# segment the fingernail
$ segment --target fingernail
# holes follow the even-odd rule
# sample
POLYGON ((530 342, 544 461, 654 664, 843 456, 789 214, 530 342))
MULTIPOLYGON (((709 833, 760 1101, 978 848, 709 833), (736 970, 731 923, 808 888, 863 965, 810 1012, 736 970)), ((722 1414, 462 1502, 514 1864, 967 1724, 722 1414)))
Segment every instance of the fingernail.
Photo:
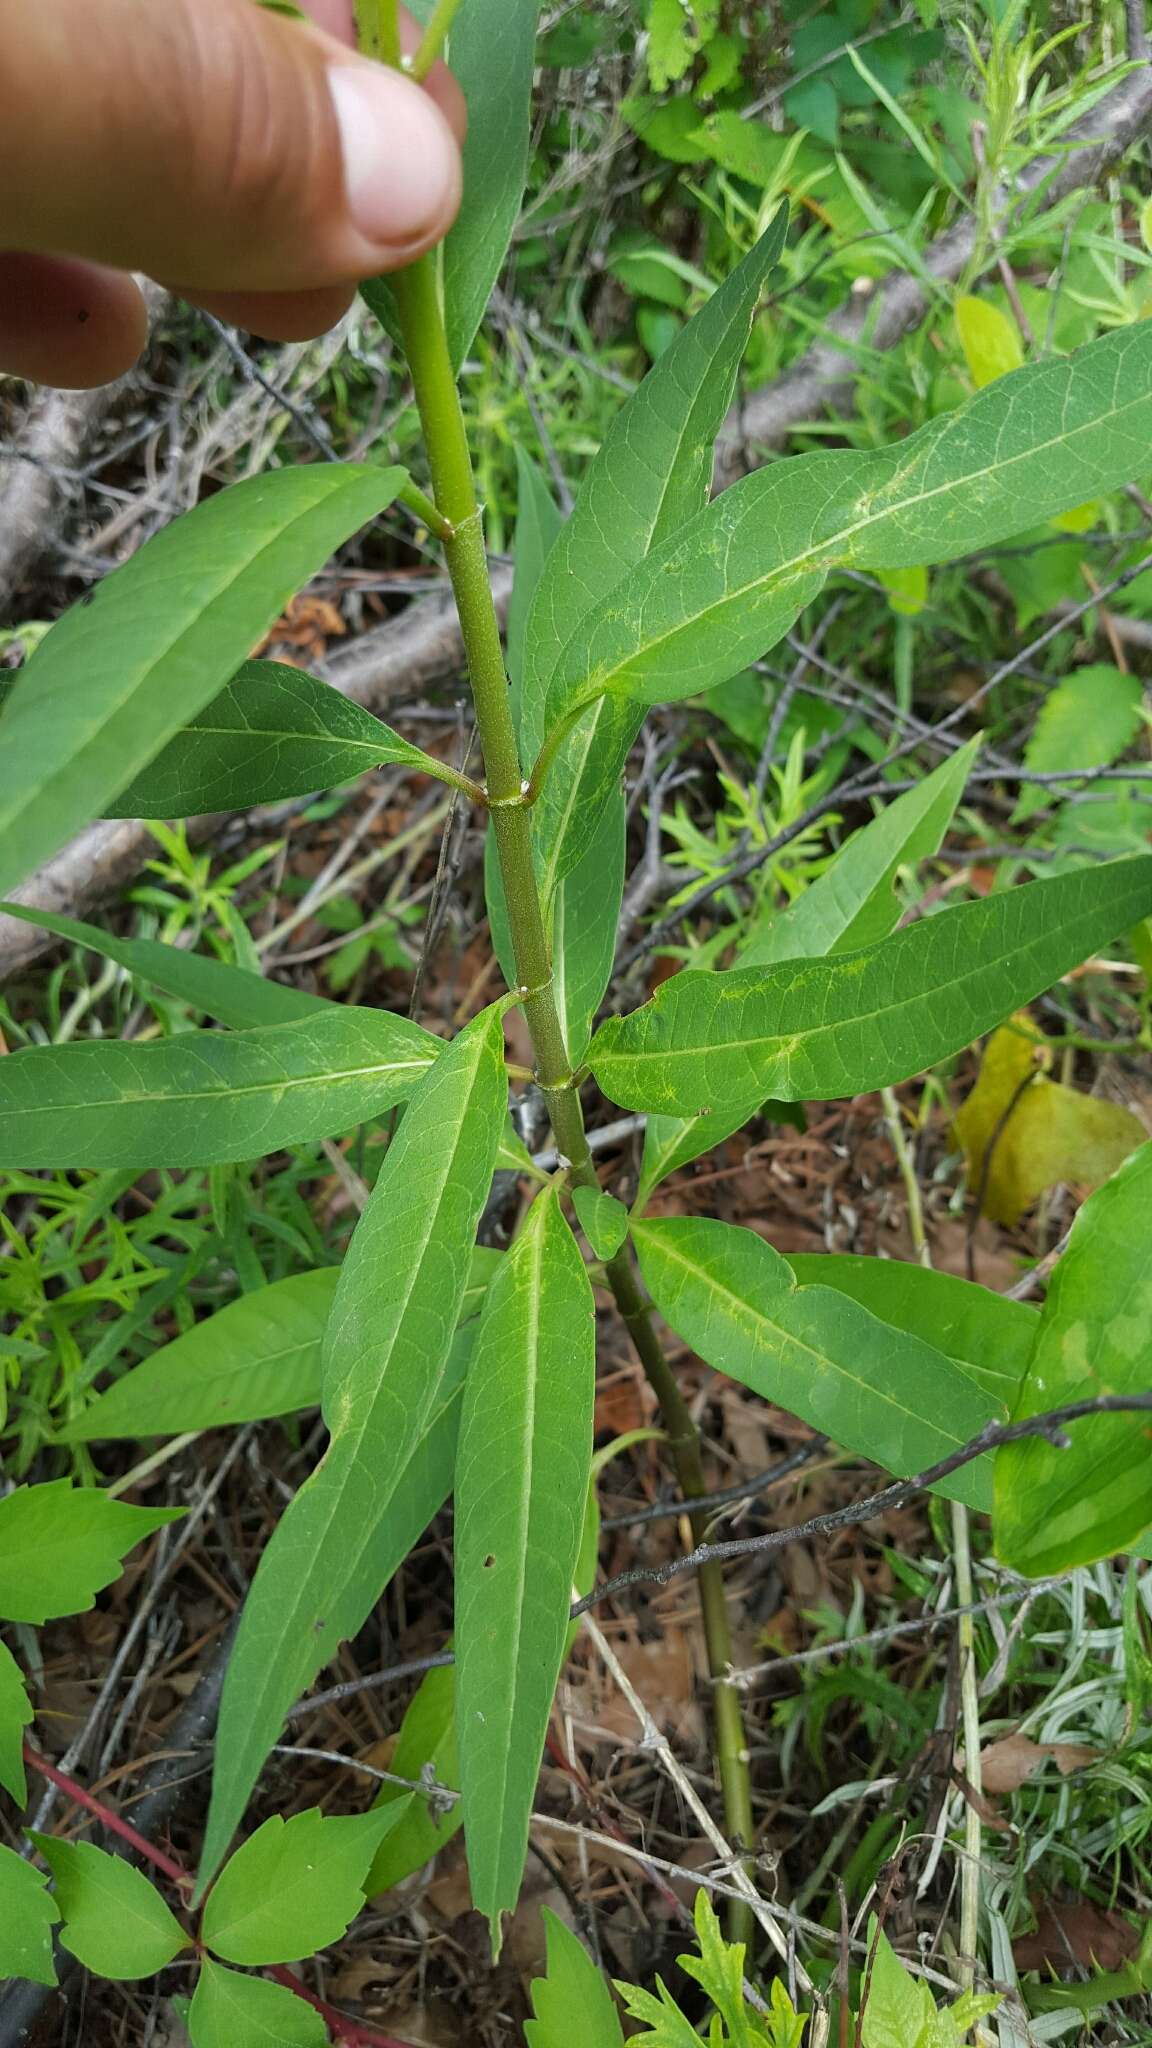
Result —
POLYGON ((460 171, 457 147, 444 118, 427 94, 417 85, 373 62, 329 69, 329 84, 342 142, 349 213, 359 233, 376 246, 394 248, 419 241, 449 224, 458 201, 460 171))

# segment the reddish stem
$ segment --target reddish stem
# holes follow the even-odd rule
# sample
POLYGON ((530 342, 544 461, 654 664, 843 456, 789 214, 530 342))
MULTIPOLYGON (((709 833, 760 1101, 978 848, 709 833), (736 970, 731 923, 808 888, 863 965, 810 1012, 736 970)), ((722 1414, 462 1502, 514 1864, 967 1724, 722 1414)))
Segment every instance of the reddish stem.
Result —
POLYGON ((192 1879, 179 1863, 152 1844, 114 1811, 43 1757, 26 1742, 22 1745, 26 1763, 60 1790, 74 1803, 94 1816, 111 1832, 127 1843, 144 1859, 168 1876, 170 1880, 183 1889, 191 1889, 192 1879))
POLYGON ((410 2048, 410 2044, 406 2044, 353 2021, 341 2014, 317 1995, 304 1988, 285 1965, 269 1967, 266 1974, 290 1990, 320 2014, 338 2042, 344 2044, 344 2048, 410 2048))
MULTIPOLYGON (((26 1763, 63 1793, 74 1804, 86 1811, 184 1892, 192 1890, 193 1878, 175 1859, 153 1845, 117 1813, 24 1742, 23 1750, 26 1763)), ((270 1967, 267 1974, 317 2011, 343 2048, 409 2048, 409 2045, 351 2020, 304 1987, 285 1965, 270 1967)))

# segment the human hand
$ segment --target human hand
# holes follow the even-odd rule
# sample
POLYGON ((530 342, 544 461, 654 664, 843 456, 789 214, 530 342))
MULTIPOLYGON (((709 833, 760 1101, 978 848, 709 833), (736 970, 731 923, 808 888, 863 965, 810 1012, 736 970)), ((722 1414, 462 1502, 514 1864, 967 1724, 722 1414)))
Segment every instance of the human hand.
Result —
MULTIPOLYGON (((265 336, 294 341, 321 333, 342 316, 360 279, 410 263, 444 236, 459 206, 464 100, 443 63, 420 85, 356 54, 351 0, 302 0, 312 22, 303 24, 245 0, 0 0, 0 371, 65 387, 92 387, 128 369, 147 339, 146 309, 130 271, 144 272, 221 317, 265 336)), ((416 47, 416 27, 404 22, 405 48, 416 47)))

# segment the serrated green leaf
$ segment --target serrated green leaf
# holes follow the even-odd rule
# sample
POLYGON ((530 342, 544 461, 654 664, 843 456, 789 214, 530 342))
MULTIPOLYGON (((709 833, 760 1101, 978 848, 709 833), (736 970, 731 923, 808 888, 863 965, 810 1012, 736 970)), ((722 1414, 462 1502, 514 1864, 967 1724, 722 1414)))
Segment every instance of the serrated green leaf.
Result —
POLYGON ((60 1909, 47 1888, 47 1876, 8 1848, 0 1844, 0 1979, 23 1979, 53 1987, 58 1982, 53 1957, 51 1929, 60 1919, 60 1909))
POLYGON ((96 1593, 119 1577, 123 1556, 141 1540, 182 1515, 184 1509, 147 1509, 126 1504, 95 1488, 73 1488, 69 1479, 18 1487, 0 1501, 0 1618, 37 1625, 92 1608, 96 1593))
POLYGON ((489 1919, 495 1948, 499 1948, 501 1914, 516 1905, 527 1846, 528 1821, 551 1707, 565 1646, 572 1583, 581 1539, 590 1467, 595 1370, 594 1300, 582 1258, 553 1193, 540 1197, 489 1289, 465 1391, 456 1477, 456 1610, 457 1730, 469 1869, 474 1903, 489 1919))
MULTIPOLYGON (((468 106, 468 129, 463 152, 463 197, 457 218, 439 252, 446 333, 453 370, 459 371, 473 342, 500 271, 521 206, 528 158, 532 85, 539 0, 468 0, 453 22, 444 52, 468 106)), ((376 278, 361 286, 362 296, 390 333, 396 334, 395 313, 387 278, 376 278)), ((431 12, 430 0, 412 0, 410 11, 425 23, 431 12)))
MULTIPOLYGON (((450 1666, 427 1671, 404 1716, 389 1767, 396 1776, 418 1782, 428 1768, 437 1784, 458 1792, 459 1774, 455 1725, 455 1669, 450 1666)), ((396 1823, 377 1850, 363 1888, 372 1899, 423 1867, 463 1824, 463 1810, 459 1800, 437 1813, 424 1795, 397 1785, 383 1784, 374 1806, 398 1809, 396 1823)))
POLYGON ((572 1191, 573 1206, 590 1245, 598 1258, 611 1259, 623 1244, 629 1228, 628 1211, 622 1203, 601 1189, 575 1186, 572 1191))
MULTIPOLYGON (((1152 1149, 1146 1143, 1082 1206, 1051 1282, 1015 1417, 1024 1417, 1082 1399, 1152 1390, 1152 1149)), ((996 1456, 994 1538, 997 1552, 1012 1569, 1036 1576, 1092 1562, 1129 1547, 1152 1523, 1152 1461, 1149 1457, 1147 1416, 1137 1414, 1093 1417, 1069 1426, 1071 1448, 1059 1449, 1038 1439, 1005 1446, 996 1456)))
POLYGON ((291 1503, 264 1553, 247 1601, 223 1692, 214 1783, 202 1867, 205 1882, 220 1861, 284 1715, 343 1640, 359 1629, 391 1573, 441 1503, 451 1482, 456 1420, 446 1373, 478 1225, 508 1104, 500 1006, 482 1012, 442 1053, 409 1105, 348 1249, 326 1333, 323 1360, 323 1414, 332 1439, 324 1458, 291 1503))
MULTIPOLYGON (((1025 767, 1031 772, 1046 773, 1111 765, 1130 744, 1141 727, 1143 698, 1140 678, 1123 672, 1108 664, 1096 664, 1070 673, 1047 695, 1025 751, 1025 767)), ((1024 787, 1013 818, 1026 817, 1052 799, 1051 789, 1024 787)))
POLYGON ((289 1818, 274 1814, 234 1852, 210 1891, 202 1918, 201 1937, 214 1954, 239 1965, 256 1966, 302 1960, 340 1939, 364 1905, 364 1881, 376 1850, 398 1816, 381 1808, 350 1817, 327 1817, 314 1807, 289 1818))
POLYGON ((843 1254, 787 1254, 786 1258, 801 1286, 822 1285, 847 1294, 881 1321, 925 1341, 950 1358, 994 1400, 1011 1409, 1028 1366, 1038 1323, 1038 1310, 956 1276, 905 1261, 843 1254))
POLYGON ((23 1167, 188 1167, 242 1161, 351 1128, 404 1100, 430 1071, 443 1042, 396 1013, 332 1005, 290 1022, 239 1032, 194 1031, 146 1043, 94 1041, 28 1048, 0 1062, 0 1164, 23 1167))
MULTIPOLYGON (((752 931, 735 964, 740 967, 764 966, 778 960, 820 957, 878 941, 892 931, 899 918, 899 904, 892 887, 898 869, 936 853, 961 796, 979 742, 976 737, 910 791, 895 800, 848 841, 825 872, 786 909, 752 931)), ((642 1208, 655 1187, 678 1168, 725 1141, 759 1105, 739 1102, 706 1118, 648 1117, 636 1204, 642 1208)))
POLYGON ((572 822, 558 853, 549 834, 546 870, 551 886, 578 857, 621 768, 639 706, 700 693, 723 681, 780 639, 834 570, 894 569, 938 562, 1016 535, 1023 521, 1054 514, 1129 479, 1152 422, 1152 328, 1139 321, 1098 339, 1068 358, 1050 359, 1005 376, 892 447, 874 451, 820 451, 771 465, 734 485, 623 578, 572 633, 551 674, 546 713, 549 725, 603 694, 614 708, 585 713, 567 746, 584 751, 575 794, 568 775, 544 802, 562 803, 572 822), (590 720, 611 738, 590 745, 586 738, 590 720))
POLYGON ((25 1687, 23 1675, 8 1647, 0 1641, 0 1783, 22 1809, 27 1803, 27 1787, 23 1759, 23 1731, 33 1720, 33 1712, 25 1687))
POLYGON ((934 2002, 927 1986, 913 1978, 903 1967, 882 1930, 872 1920, 869 1924, 869 1938, 874 1947, 867 1997, 861 2019, 861 2038, 864 2048, 921 2048, 925 2029, 933 2024, 936 2016, 934 2002))
POLYGON ((208 704, 283 610, 287 601, 343 541, 391 502, 406 477, 401 469, 329 463, 272 471, 227 487, 160 532, 55 625, 20 672, 0 721, 0 891, 5 893, 103 808, 150 761, 175 731, 208 704))
POLYGON ((615 1980, 615 1987, 629 2016, 644 2021, 648 2031, 634 2037, 642 2048, 706 2048, 704 2040, 681 2011, 661 1978, 656 1976, 656 1996, 641 1987, 615 1980))
MULTIPOLYGON (((247 1293, 152 1354, 58 1432, 58 1441, 69 1443, 168 1435, 285 1415, 320 1405, 322 1343, 339 1279, 339 1268, 331 1267, 292 1276, 247 1293)), ((479 1313, 488 1281, 502 1254, 476 1247, 461 1311, 461 1325, 479 1313)))
POLYGON ((61 1945, 93 1972, 116 1981, 130 1981, 153 1975, 190 1943, 190 1939, 149 1880, 130 1864, 90 1843, 65 1841, 33 1830, 29 1833, 55 1878, 55 1897, 64 1923, 60 1937, 61 1945))
POLYGON ((416 770, 429 769, 429 757, 363 708, 312 675, 283 663, 253 660, 242 665, 220 693, 199 713, 185 722, 150 763, 103 808, 110 818, 176 818, 240 808, 330 788, 382 763, 397 763, 416 770))
MULTIPOLYGON (((646 1283, 663 1318, 702 1359, 895 1475, 908 1477, 965 1445, 989 1420, 1006 1412, 943 1352, 882 1322, 847 1295, 822 1286, 797 1286, 789 1264, 753 1231, 706 1218, 678 1217, 633 1222, 633 1235, 646 1283)), ((939 1491, 980 1508, 989 1502, 991 1475, 984 1460, 958 1471, 939 1491)))
POLYGON ((601 1026, 590 1047, 589 1062, 607 1097, 626 1108, 690 1115, 744 1103, 746 1116, 768 1096, 784 1101, 837 1099, 899 1082, 956 1052, 1037 995, 1089 954, 1146 915, 1152 902, 1152 857, 1142 856, 1011 889, 921 920, 868 948, 819 960, 716 973, 686 971, 668 981, 644 1008, 601 1026))
POLYGON ((283 1986, 258 1977, 248 1977, 204 1959, 187 2021, 193 2048, 327 2048, 330 2034, 322 2018, 310 2005, 283 1986))
POLYGON ((535 2018, 524 2022, 526 2048, 569 2048, 577 2041, 580 2048, 623 2048, 623 2032, 607 1983, 577 1937, 546 1906, 542 1910, 546 1936, 546 1976, 534 1980, 530 1991, 535 2018))
POLYGON ((938 850, 961 798, 980 743, 977 735, 919 783, 886 806, 872 822, 851 836, 825 871, 783 911, 766 919, 741 948, 738 965, 745 968, 790 959, 824 957, 878 942, 896 927, 901 909, 893 887, 898 870, 933 856, 938 850))
POLYGON ((0 902, 0 913, 28 922, 65 940, 85 946, 232 1029, 245 1029, 293 1021, 332 1007, 322 999, 288 984, 273 982, 246 969, 157 940, 121 938, 82 921, 12 902, 0 902))

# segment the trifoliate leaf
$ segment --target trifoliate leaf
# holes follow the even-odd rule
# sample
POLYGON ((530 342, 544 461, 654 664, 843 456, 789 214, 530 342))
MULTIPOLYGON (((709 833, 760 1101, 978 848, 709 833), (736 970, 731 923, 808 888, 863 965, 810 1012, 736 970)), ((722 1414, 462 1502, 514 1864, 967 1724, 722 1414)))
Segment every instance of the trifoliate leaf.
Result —
POLYGON ((340 1938, 364 1904, 363 1886, 378 1845, 400 1818, 399 1807, 383 1807, 352 1818, 327 1817, 312 1808, 287 1820, 273 1815, 231 1858, 208 1896, 202 1924, 202 1939, 216 1953, 233 1962, 253 1966, 304 1959, 340 1938))
POLYGON ((0 1846, 0 1979, 25 1979, 52 1987, 57 1981, 52 1951, 51 1928, 60 1918, 59 1907, 47 1890, 47 1876, 6 1847, 0 1846))
POLYGON ((56 1880, 56 1898, 64 1923, 60 1944, 93 1972, 120 1982, 152 1976, 189 1944, 189 1938, 148 1879, 125 1861, 86 1842, 69 1842, 34 1832, 31 1836, 56 1880))

